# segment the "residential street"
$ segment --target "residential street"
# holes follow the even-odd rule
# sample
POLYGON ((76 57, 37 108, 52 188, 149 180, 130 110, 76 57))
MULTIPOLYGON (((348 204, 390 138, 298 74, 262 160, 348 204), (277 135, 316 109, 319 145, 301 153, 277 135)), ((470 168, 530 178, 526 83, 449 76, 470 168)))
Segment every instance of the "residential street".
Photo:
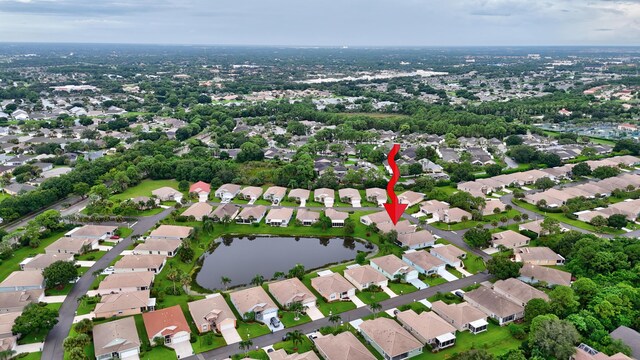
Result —
MULTIPOLYGON (((58 360, 63 359, 64 353, 63 342, 68 336, 78 305, 78 299, 87 293, 95 279, 94 272, 99 271, 105 268, 124 250, 132 243, 132 238, 128 237, 115 246, 106 254, 95 263, 78 281, 67 296, 59 311, 58 323, 49 333, 46 339, 42 354, 42 359, 51 360, 58 360)), ((142 217, 133 227, 133 231, 132 235, 141 235, 147 232, 159 222, 168 216, 175 209, 169 208, 156 215, 147 217, 142 217)))
MULTIPOLYGON (((492 277, 486 273, 480 273, 475 275, 465 278, 435 286, 408 294, 386 300, 380 303, 382 307, 381 311, 396 308, 402 305, 410 303, 430 297, 439 292, 448 292, 488 280, 492 277)), ((282 341, 283 336, 290 331, 298 330, 305 334, 315 331, 324 326, 334 326, 326 317, 321 319, 281 331, 252 339, 254 348, 261 348, 282 341)), ((238 344, 234 344, 185 358, 191 360, 220 360, 228 358, 235 354, 241 353, 238 344)), ((368 307, 362 307, 346 312, 340 314, 344 323, 370 315, 372 314, 368 307)))

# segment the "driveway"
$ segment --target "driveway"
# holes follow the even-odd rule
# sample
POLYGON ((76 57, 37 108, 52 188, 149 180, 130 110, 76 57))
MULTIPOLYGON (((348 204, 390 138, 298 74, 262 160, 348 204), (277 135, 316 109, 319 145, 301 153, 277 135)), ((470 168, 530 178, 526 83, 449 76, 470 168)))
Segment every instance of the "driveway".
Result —
POLYGON ((315 306, 313 307, 309 307, 306 311, 306 313, 310 318, 313 321, 321 319, 325 317, 323 313, 316 307, 315 306))
POLYGON ((177 358, 180 359, 188 357, 195 354, 194 353, 191 343, 188 341, 183 341, 176 344, 167 344, 168 347, 173 348, 176 353, 177 358))
POLYGON ((45 296, 42 300, 42 302, 49 303, 62 303, 65 301, 66 297, 66 295, 59 295, 57 296, 45 296))
POLYGON ((221 333, 224 339, 227 344, 228 345, 236 343, 238 343, 243 340, 242 339, 239 334, 235 328, 229 328, 231 329, 226 329, 221 331, 221 333))
POLYGON ((458 278, 454 275, 449 272, 444 268, 442 268, 438 270, 438 275, 450 282, 453 281, 458 280, 458 278))
POLYGON ((388 295, 392 298, 397 297, 398 295, 394 293, 391 289, 386 286, 382 286, 382 290, 388 295))
POLYGON ((355 304, 357 308, 365 307, 366 305, 365 303, 356 296, 353 296, 353 297, 349 299, 355 304))
POLYGON ((15 353, 17 354, 26 353, 31 353, 43 351, 42 350, 44 343, 40 342, 41 343, 33 343, 21 345, 17 345, 15 349, 15 353))
POLYGON ((417 278, 408 282, 419 290, 421 290, 425 289, 429 287, 429 285, 428 285, 419 279, 417 278))
POLYGON ((85 261, 79 260, 81 261, 76 261, 76 265, 79 265, 81 267, 85 267, 89 268, 93 266, 96 262, 97 261, 85 261))

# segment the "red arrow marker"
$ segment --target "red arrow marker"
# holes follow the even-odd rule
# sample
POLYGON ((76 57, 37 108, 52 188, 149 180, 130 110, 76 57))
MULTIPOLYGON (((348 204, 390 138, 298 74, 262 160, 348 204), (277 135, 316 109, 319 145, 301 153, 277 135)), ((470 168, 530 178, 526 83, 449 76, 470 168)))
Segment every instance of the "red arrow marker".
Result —
POLYGON ((399 220, 406 209, 408 204, 400 204, 394 190, 394 187, 398 180, 400 176, 400 172, 398 167, 395 161, 395 155, 399 152, 400 148, 400 144, 394 144, 388 156, 389 167, 390 166, 392 170, 392 176, 387 186, 387 194, 392 203, 385 203, 384 205, 387 212, 390 218, 395 226, 399 220))

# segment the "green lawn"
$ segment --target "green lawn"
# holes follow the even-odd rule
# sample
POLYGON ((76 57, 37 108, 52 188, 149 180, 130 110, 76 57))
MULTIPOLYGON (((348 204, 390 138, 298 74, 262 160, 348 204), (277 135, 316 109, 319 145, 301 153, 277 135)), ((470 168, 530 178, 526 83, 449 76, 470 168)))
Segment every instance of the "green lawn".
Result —
POLYGON ((413 358, 418 360, 437 359, 450 359, 454 354, 464 352, 473 349, 483 348, 492 354, 498 356, 504 354, 510 350, 518 348, 522 342, 512 337, 507 327, 502 327, 489 323, 488 330, 480 334, 474 335, 467 331, 457 333, 456 344, 452 347, 436 353, 425 353, 413 358))
POLYGON ((429 276, 423 277, 425 276, 420 276, 420 279, 424 282, 430 286, 434 286, 442 284, 447 282, 445 279, 439 276, 431 277, 433 276, 429 276))
POLYGON ((244 341, 245 340, 257 337, 271 333, 271 332, 267 325, 257 322, 249 323, 238 321, 237 331, 244 341))
POLYGON ((81 255, 76 258, 76 260, 85 261, 96 261, 103 257, 107 252, 105 251, 92 251, 81 255))
POLYGON ((390 298, 389 295, 382 291, 378 292, 371 292, 364 291, 356 293, 358 294, 355 295, 366 304, 377 303, 379 303, 390 298))
POLYGON ((141 183, 133 187, 129 188, 120 194, 116 194, 111 197, 111 200, 124 200, 141 196, 145 196, 149 197, 152 195, 152 191, 162 187, 171 187, 177 190, 178 188, 178 181, 174 180, 143 180, 141 183))
POLYGON ((407 283, 403 283, 389 282, 388 286, 392 291, 398 295, 411 293, 417 291, 417 288, 412 285, 407 283))
POLYGON ((52 296, 67 295, 71 290, 74 284, 64 284, 66 285, 62 288, 58 289, 59 288, 46 289, 45 291, 45 295, 48 296, 52 296))
POLYGON ((117 231, 118 231, 119 236, 122 238, 126 238, 130 236, 132 234, 133 230, 133 229, 126 227, 119 227, 117 231))
POLYGON ((83 315, 91 313, 95 308, 97 304, 100 300, 96 297, 85 299, 84 298, 81 302, 80 300, 77 310, 77 315, 83 315))
POLYGON ((307 315, 299 316, 299 320, 295 320, 296 314, 292 312, 282 311, 282 310, 278 312, 280 313, 278 314, 282 315, 281 321, 285 328, 288 328, 303 324, 311 321, 310 317, 307 315))
POLYGON ((449 267, 445 270, 447 271, 460 279, 464 277, 461 272, 454 268, 449 267))
POLYGON ((463 261, 465 269, 469 272, 473 274, 483 271, 486 269, 486 265, 481 257, 470 253, 467 253, 466 257, 463 261))
POLYGON ((325 316, 329 316, 331 314, 337 314, 356 309, 356 305, 350 301, 336 301, 331 303, 327 303, 318 299, 317 304, 319 309, 325 316))
POLYGON ((41 359, 42 353, 40 352, 36 352, 32 353, 29 353, 19 358, 21 360, 39 360, 41 359))
POLYGON ((12 257, 2 261, 2 266, 0 266, 0 281, 4 280, 12 272, 20 270, 19 264, 25 259, 29 257, 33 257, 39 254, 45 253, 45 248, 64 235, 65 231, 60 231, 54 233, 43 239, 41 239, 40 244, 37 248, 26 247, 22 247, 15 250, 12 257))
POLYGON ((273 345, 275 350, 284 349, 288 354, 297 353, 303 353, 314 350, 314 348, 312 343, 308 337, 304 336, 301 342, 296 344, 290 341, 279 342, 273 345))
POLYGON ((0 202, 1 202, 6 199, 12 196, 10 195, 9 195, 3 192, 0 192, 0 202))
POLYGON ((238 360, 246 358, 262 360, 269 360, 269 358, 265 351, 261 349, 259 350, 255 350, 247 352, 241 352, 238 347, 238 353, 233 355, 232 358, 234 360, 238 360))
POLYGON ((224 339, 221 335, 217 335, 212 333, 207 334, 199 335, 196 342, 192 344, 194 351, 196 354, 200 353, 221 347, 226 346, 226 343, 224 339), (211 339, 211 344, 207 344, 207 338, 211 339))

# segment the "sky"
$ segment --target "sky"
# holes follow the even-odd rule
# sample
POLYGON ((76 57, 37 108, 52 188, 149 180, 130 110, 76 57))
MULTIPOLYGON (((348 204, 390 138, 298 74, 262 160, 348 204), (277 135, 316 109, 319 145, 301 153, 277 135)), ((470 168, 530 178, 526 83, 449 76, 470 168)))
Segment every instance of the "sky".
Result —
POLYGON ((0 0, 0 42, 50 42, 172 44, 251 45, 320 46, 495 46, 640 45, 640 0, 269 0, 0 0))

